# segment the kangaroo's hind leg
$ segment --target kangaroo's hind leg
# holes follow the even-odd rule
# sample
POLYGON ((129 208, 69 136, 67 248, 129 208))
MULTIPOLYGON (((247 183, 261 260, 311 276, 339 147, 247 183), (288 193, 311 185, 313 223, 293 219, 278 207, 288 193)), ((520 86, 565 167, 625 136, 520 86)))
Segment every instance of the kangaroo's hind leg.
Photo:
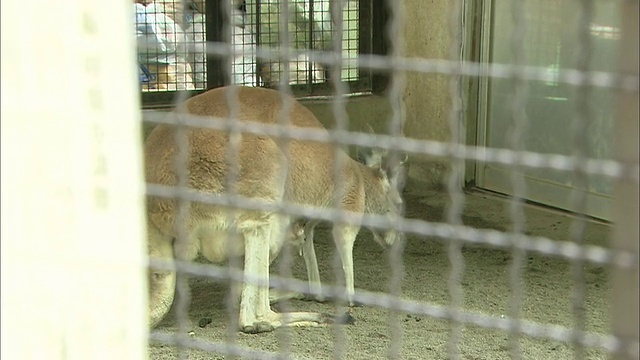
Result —
POLYGON ((336 224, 333 228, 333 235, 339 256, 341 257, 342 268, 345 279, 346 300, 350 306, 356 306, 360 304, 354 302, 353 297, 355 293, 353 259, 353 248, 356 237, 360 229, 359 226, 336 224))
POLYGON ((277 313, 271 310, 269 302, 269 287, 268 287, 271 246, 281 246, 283 240, 279 240, 282 234, 278 234, 278 230, 273 230, 274 226, 282 229, 273 215, 268 223, 250 227, 242 230, 244 236, 245 252, 244 272, 246 276, 252 276, 251 280, 247 279, 244 283, 241 297, 239 325, 242 331, 248 333, 254 333, 272 331, 281 326, 316 326, 323 323, 334 321, 331 317, 318 313, 303 312, 285 313, 277 313), (257 279, 261 284, 254 283, 257 279))
POLYGON ((171 269, 158 269, 150 268, 148 272, 149 279, 149 324, 151 328, 155 327, 166 315, 171 307, 174 298, 176 281, 176 274, 173 268, 174 261, 173 238, 165 235, 160 232, 157 227, 149 222, 147 227, 148 237, 148 254, 150 259, 155 260, 159 260, 169 263, 171 269))
MULTIPOLYGON (((290 251, 289 254, 290 256, 296 253, 301 253, 301 248, 305 241, 305 234, 304 230, 305 226, 305 221, 302 219, 292 222, 285 231, 285 239, 283 248, 288 247, 290 251)), ((304 292, 296 291, 291 291, 284 289, 271 288, 269 294, 269 300, 271 304, 274 304, 281 301, 295 299, 300 300, 305 298, 304 292)), ((275 256, 272 256, 271 261, 273 261, 275 256)))
POLYGON ((322 288, 317 259, 314 244, 314 230, 319 221, 311 220, 306 223, 304 231, 305 235, 305 241, 302 246, 302 252, 307 270, 309 289, 313 294, 305 296, 306 301, 307 300, 322 302, 326 301, 325 297, 322 293, 322 288))

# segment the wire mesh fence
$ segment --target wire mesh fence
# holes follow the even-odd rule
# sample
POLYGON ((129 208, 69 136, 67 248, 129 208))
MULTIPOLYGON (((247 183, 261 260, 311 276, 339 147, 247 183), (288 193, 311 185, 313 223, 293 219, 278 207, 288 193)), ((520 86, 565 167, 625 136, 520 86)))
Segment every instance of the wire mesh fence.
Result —
MULTIPOLYGON (((329 72, 325 63, 309 58, 308 50, 331 51, 335 26, 331 19, 330 8, 333 2, 316 0, 291 1, 286 4, 288 17, 285 21, 282 2, 273 0, 231 1, 229 17, 220 16, 222 3, 210 0, 207 12, 206 1, 188 1, 183 4, 175 0, 140 2, 135 2, 136 20, 136 30, 141 86, 143 92, 148 92, 207 89, 207 39, 213 35, 207 33, 207 16, 211 17, 209 27, 222 28, 225 21, 230 31, 228 38, 209 39, 209 41, 223 41, 232 45, 234 50, 229 75, 234 85, 276 87, 280 82, 286 63, 288 83, 302 89, 309 95, 327 88, 329 72), (278 54, 281 49, 288 48, 301 52, 293 56, 285 58, 273 55, 261 57, 256 51, 257 47, 278 54), (280 35, 283 30, 289 34, 286 44, 280 35)), ((371 42, 361 31, 363 24, 360 20, 361 16, 370 16, 370 5, 356 1, 346 1, 342 11, 341 44, 341 53, 344 59, 340 75, 341 81, 358 82, 365 75, 360 73, 356 62, 358 54, 371 42)), ((210 71, 217 72, 221 70, 216 67, 210 71)), ((208 55, 216 55, 210 51, 208 55)))
MULTIPOLYGON (((231 86, 190 97, 188 92, 176 92, 174 113, 148 113, 146 120, 158 124, 145 145, 150 250, 151 322, 160 323, 172 305, 176 325, 171 332, 152 330, 152 342, 173 346, 184 359, 193 348, 211 354, 257 358, 358 358, 349 352, 348 326, 367 326, 351 307, 356 304, 388 310, 388 348, 378 357, 403 358, 405 345, 415 344, 406 335, 402 314, 448 320, 443 355, 421 353, 420 358, 467 358, 461 348, 466 327, 473 326, 499 331, 507 337, 507 346, 498 357, 531 358, 523 338, 538 338, 569 344, 569 356, 580 358, 616 353, 628 358, 638 358, 638 338, 626 338, 614 330, 592 331, 586 315, 588 266, 605 266, 631 278, 638 272, 638 252, 631 249, 584 242, 589 220, 585 214, 590 179, 596 176, 637 186, 640 178, 637 160, 626 162, 592 157, 586 140, 593 115, 588 105, 590 91, 601 88, 638 97, 638 75, 591 69, 594 1, 580 1, 577 25, 578 45, 572 67, 554 69, 529 64, 525 44, 529 9, 525 3, 512 2, 513 29, 510 45, 511 64, 465 61, 468 1, 451 2, 449 61, 407 57, 403 32, 406 16, 401 2, 388 1, 369 6, 386 6, 389 18, 386 29, 390 45, 386 55, 362 54, 357 47, 362 1, 250 1, 242 2, 222 1, 224 38, 231 41, 204 42, 207 22, 198 14, 186 31, 199 46, 176 48, 175 65, 161 69, 145 64, 145 74, 155 72, 156 86, 143 85, 143 91, 207 89, 207 58, 222 58, 225 75, 235 85, 278 88, 279 92, 231 86), (570 154, 536 152, 526 147, 525 136, 536 116, 527 110, 531 83, 551 81, 572 86, 576 89, 570 154), (535 235, 527 231, 527 174, 528 169, 543 169, 572 174, 571 201, 576 211, 567 240, 535 235), (448 119, 450 141, 419 140, 406 134, 403 96, 407 78, 413 74, 449 75, 451 106, 448 119), (467 198, 462 186, 467 162, 507 165, 512 190, 506 227, 501 230, 475 228, 462 221, 467 198), (552 319, 532 319, 523 317, 528 293, 523 280, 531 254, 563 260, 571 266, 565 275, 572 287, 569 325, 559 325, 552 319), (509 80, 512 87, 508 104, 503 104, 511 122, 503 135, 506 147, 494 147, 466 143, 468 122, 464 114, 470 95, 463 84, 469 79, 509 80), (434 156, 450 162, 445 189, 448 204, 442 222, 406 216, 404 154, 434 156), (508 265, 492 277, 505 276, 508 283, 503 315, 469 309, 467 298, 478 295, 467 291, 465 247, 479 245, 508 254, 508 265), (445 304, 403 296, 403 280, 415 270, 404 265, 407 245, 431 239, 445 240, 447 295, 445 304), (391 79, 387 93, 391 113, 384 134, 351 131, 346 110, 349 82, 372 70, 389 72, 391 79), (189 276, 228 282, 231 290, 219 302, 225 323, 220 339, 199 339, 189 308, 197 296, 189 287, 189 276), (385 248, 389 267, 388 283, 377 287, 378 291, 361 290, 354 278, 354 241, 361 228, 369 229, 385 248), (331 111, 336 124, 328 130, 292 96, 292 86, 325 83, 331 90, 331 111), (306 354, 296 336, 297 327, 329 327, 333 344, 326 354, 306 354), (336 284, 321 283, 316 255, 318 224, 327 224, 334 246, 330 269, 336 284), (276 331, 278 341, 269 349, 248 346, 237 330, 247 333, 276 331), (297 250, 303 256, 308 281, 294 280, 292 268, 297 250), (315 302, 295 303, 300 296, 308 300, 333 299, 332 314, 321 313, 315 302), (278 312, 272 312, 268 299, 289 292, 295 295, 277 301, 278 312), (198 252, 215 264, 194 263, 198 252), (361 148, 356 159, 348 156, 351 147, 361 148), (222 266, 216 260, 229 260, 222 266)), ((183 4, 185 9, 204 9, 192 4, 183 4)), ((633 228, 634 224, 618 223, 614 226, 633 228)))

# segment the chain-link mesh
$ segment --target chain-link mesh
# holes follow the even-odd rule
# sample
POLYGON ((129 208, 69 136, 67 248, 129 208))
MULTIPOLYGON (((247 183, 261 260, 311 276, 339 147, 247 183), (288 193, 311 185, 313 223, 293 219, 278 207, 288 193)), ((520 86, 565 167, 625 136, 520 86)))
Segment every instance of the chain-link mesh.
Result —
MULTIPOLYGON (((229 42, 235 52, 231 60, 230 80, 235 84, 247 86, 262 86, 276 88, 287 70, 288 84, 293 85, 302 93, 309 95, 322 92, 328 86, 331 62, 327 63, 310 58, 307 50, 332 51, 336 35, 340 37, 340 53, 343 58, 339 78, 341 82, 351 83, 360 81, 364 75, 360 74, 356 61, 362 44, 366 39, 360 39, 360 1, 345 1, 340 13, 342 21, 339 25, 332 21, 331 12, 334 1, 320 0, 296 0, 288 1, 285 10, 280 0, 231 0, 221 5, 230 7, 228 28, 229 42), (278 56, 258 56, 257 48, 274 51, 278 56), (285 47, 281 34, 284 24, 289 34, 285 47), (282 51, 288 49, 302 51, 296 54, 286 54, 282 51), (284 10, 289 13, 286 20, 284 10)), ((207 15, 219 19, 220 2, 210 1, 208 12, 205 0, 187 1, 183 5, 177 0, 135 1, 137 47, 141 88, 143 92, 161 92, 181 90, 207 90, 207 52, 213 56, 216 50, 207 50, 207 15)))
MULTIPOLYGON (((186 359, 190 348, 212 354, 261 359, 287 356, 318 358, 350 358, 348 325, 332 324, 333 347, 324 354, 308 354, 294 338, 294 332, 305 330, 284 327, 278 331, 275 348, 247 347, 238 334, 243 310, 237 308, 244 284, 304 294, 306 298, 328 297, 339 302, 337 306, 322 309, 337 314, 350 313, 348 302, 389 309, 388 351, 379 358, 403 358, 403 348, 409 341, 403 329, 401 313, 450 321, 444 354, 449 358, 467 358, 461 350, 465 328, 473 326, 502 331, 508 339, 508 345, 498 357, 530 358, 522 340, 525 336, 571 344, 574 358, 585 358, 589 348, 638 356, 638 339, 622 339, 608 332, 592 332, 586 324, 586 267, 593 264, 637 273, 639 254, 584 242, 589 219, 585 216, 589 179, 596 176, 639 184, 638 164, 591 157, 586 139, 592 115, 587 102, 593 88, 638 95, 638 76, 591 70, 593 1, 581 1, 578 25, 578 44, 573 67, 549 72, 548 68, 528 65, 525 44, 527 27, 526 4, 516 1, 512 3, 513 27, 510 46, 513 64, 460 61, 465 55, 468 1, 455 1, 450 4, 450 61, 407 57, 403 32, 405 13, 402 2, 386 1, 389 15, 386 32, 391 45, 387 55, 358 54, 356 26, 362 1, 279 1, 255 0, 243 2, 222 1, 224 42, 208 42, 205 49, 202 36, 195 51, 177 50, 175 59, 190 65, 188 85, 166 85, 167 90, 206 89, 206 57, 222 58, 227 78, 237 85, 276 87, 282 95, 280 108, 273 108, 277 121, 247 122, 247 103, 239 100, 241 89, 232 85, 225 92, 224 99, 227 116, 186 115, 186 93, 181 93, 176 102, 179 113, 146 113, 146 120, 161 125, 179 125, 175 134, 175 185, 148 183, 148 196, 176 199, 175 260, 151 258, 151 269, 177 272, 174 308, 178 326, 169 333, 157 329, 151 332, 151 341, 179 348, 178 356, 186 359), (241 150, 248 139, 272 139, 284 157, 272 160, 279 176, 277 194, 287 193, 288 181, 303 181, 290 177, 296 142, 328 143, 347 152, 350 146, 388 150, 397 164, 402 154, 425 155, 449 161, 450 171, 444 190, 450 197, 443 222, 406 217, 404 205, 396 212, 375 214, 346 212, 343 202, 349 187, 344 177, 346 159, 336 154, 331 171, 333 192, 329 206, 319 207, 287 200, 285 195, 275 201, 251 196, 242 179, 247 174, 246 155, 241 150), (337 247, 332 264, 335 286, 323 282, 321 287, 293 278, 294 251, 285 245, 279 256, 279 266, 267 278, 258 273, 245 273, 242 262, 233 256, 227 265, 193 263, 185 254, 198 234, 190 233, 194 217, 207 214, 192 214, 194 203, 225 210, 226 224, 235 224, 240 213, 278 214, 270 220, 285 225, 301 223, 308 239, 313 237, 312 221, 333 224, 337 247), (528 112, 529 84, 548 81, 577 87, 573 120, 572 155, 528 151, 523 138, 536 115, 528 112), (527 227, 527 201, 526 170, 543 169, 573 174, 572 201, 577 209, 568 241, 535 235, 527 227), (391 274, 385 291, 368 291, 357 287, 352 295, 345 280, 350 275, 339 246, 345 233, 335 230, 352 226, 403 233, 387 251, 391 274), (463 213, 468 200, 462 187, 467 162, 509 166, 511 190, 508 226, 501 230, 477 228, 464 224, 463 213), (412 74, 436 74, 449 76, 450 86, 449 141, 420 140, 406 135, 404 97, 406 78, 412 74), (546 296, 532 293, 522 283, 531 254, 567 260, 573 270, 563 275, 572 278, 572 326, 561 326, 551 319, 524 319, 523 314, 527 296, 546 296), (465 110, 470 97, 463 85, 469 79, 513 79, 510 102, 503 107, 512 120, 504 135, 509 146, 501 148, 467 144, 465 110), (505 269, 509 292, 505 315, 497 316, 469 308, 467 298, 478 295, 465 290, 465 247, 472 244, 509 251, 510 260, 505 269), (445 240, 448 260, 448 302, 441 304, 402 297, 402 283, 407 274, 416 271, 402 264, 407 242, 428 241, 424 238, 445 240), (384 135, 353 131, 346 108, 349 83, 364 69, 388 71, 391 79, 387 96, 392 112, 384 135), (225 328, 225 337, 216 341, 199 339, 188 307, 194 299, 187 276, 232 283, 222 308, 227 323, 210 325, 225 328), (209 176, 220 176, 224 191, 210 192, 190 188, 194 152, 205 162, 207 152, 200 152, 192 137, 196 128, 228 134, 226 146, 220 147, 229 166, 223 176, 210 168, 209 176), (291 87, 303 83, 309 86, 325 81, 333 88, 331 110, 336 125, 331 129, 291 126, 290 110, 295 107, 291 87)), ((286 324, 291 308, 317 308, 323 305, 286 299, 277 306, 286 324)), ((247 229, 230 226, 223 235, 228 253, 247 229)), ((193 20, 191 28, 204 35, 203 20, 193 20)), ((365 318, 351 326, 368 326, 365 318)), ((420 358, 440 358, 422 352, 420 358)), ((307 154, 306 161, 312 161, 317 154, 307 154)))

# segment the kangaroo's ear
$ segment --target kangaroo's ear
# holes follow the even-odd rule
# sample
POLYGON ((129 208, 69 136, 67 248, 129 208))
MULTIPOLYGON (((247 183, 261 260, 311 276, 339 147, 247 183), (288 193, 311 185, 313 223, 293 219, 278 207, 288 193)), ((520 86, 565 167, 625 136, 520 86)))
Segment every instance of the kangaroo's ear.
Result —
POLYGON ((403 157, 402 155, 400 158, 400 162, 399 160, 400 165, 404 165, 408 159, 408 154, 405 153, 403 157))
POLYGON ((356 157, 357 161, 363 164, 367 164, 367 159, 370 155, 371 149, 367 148, 359 147, 356 150, 356 157))
POLYGON ((363 164, 370 167, 375 167, 379 168, 382 167, 385 155, 386 155, 386 151, 384 150, 372 148, 358 148, 357 153, 357 160, 363 164))
POLYGON ((379 168, 383 166, 384 160, 388 152, 386 150, 380 149, 375 147, 376 141, 375 137, 375 133, 371 126, 368 123, 364 125, 363 133, 365 133, 373 136, 371 147, 364 147, 358 148, 357 153, 357 160, 362 163, 370 167, 375 167, 379 168))
POLYGON ((402 167, 406 162, 408 158, 408 154, 404 153, 393 152, 393 153, 387 155, 383 160, 383 165, 387 170, 392 172, 402 167))
POLYGON ((403 191, 406 182, 407 170, 404 165, 408 158, 408 154, 404 154, 392 153, 387 157, 382 161, 384 161, 382 167, 387 176, 392 184, 401 192, 403 191))
POLYGON ((363 132, 366 133, 370 134, 375 136, 375 133, 373 129, 369 123, 366 123, 364 126, 365 128, 363 132))

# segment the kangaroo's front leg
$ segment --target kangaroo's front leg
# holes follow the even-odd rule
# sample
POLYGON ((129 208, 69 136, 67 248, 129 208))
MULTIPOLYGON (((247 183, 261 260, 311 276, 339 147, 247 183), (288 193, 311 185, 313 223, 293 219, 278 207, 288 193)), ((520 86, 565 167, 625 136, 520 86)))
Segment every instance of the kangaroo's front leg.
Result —
MULTIPOLYGON (((299 220, 288 225, 285 236, 285 245, 291 250, 292 247, 300 250, 305 240, 304 223, 299 220)), ((270 303, 273 304, 285 300, 297 299, 301 300, 305 298, 305 294, 299 291, 292 291, 281 289, 271 288, 269 295, 270 303)), ((272 248, 272 256, 271 261, 276 257, 272 248)), ((290 256, 292 252, 286 252, 284 253, 290 256)), ((278 234, 274 235, 278 237, 278 234)), ((282 250, 278 251, 282 253, 282 250)))
POLYGON ((281 326, 316 326, 320 324, 335 321, 332 317, 316 313, 308 313, 304 312, 294 313, 278 314, 271 310, 269 302, 269 289, 268 285, 270 256, 269 247, 277 241, 271 236, 278 236, 277 231, 273 231, 272 226, 278 226, 275 220, 269 224, 260 226, 243 231, 245 246, 245 262, 244 266, 245 278, 241 297, 239 326, 244 333, 257 333, 271 331, 281 326), (260 285, 253 283, 253 279, 263 281, 260 285))
POLYGON ((270 331, 282 325, 277 320, 276 314, 270 309, 268 281, 269 277, 270 249, 269 250, 270 225, 263 225, 243 231, 245 251, 244 268, 244 280, 241 297, 239 316, 239 326, 242 331, 248 333, 257 333, 270 331), (264 281, 264 284, 256 284, 255 281, 264 281))
POLYGON ((309 221, 305 227, 305 241, 302 250, 308 277, 309 289, 314 295, 304 296, 308 300, 314 300, 320 302, 324 302, 325 298, 322 294, 322 288, 318 265, 314 245, 314 229, 318 222, 309 221))
POLYGON ((342 269, 344 274, 345 280, 346 296, 349 306, 353 306, 358 305, 353 302, 353 296, 355 293, 353 259, 353 248, 355 240, 360 228, 357 226, 336 224, 333 228, 333 235, 337 250, 342 262, 342 269))
MULTIPOLYGON (((149 300, 148 304, 149 308, 149 324, 151 328, 155 327, 165 316, 168 312, 174 300, 176 281, 176 274, 175 270, 167 270, 149 269, 149 300)), ((149 258, 172 262, 174 262, 174 251, 172 242, 172 238, 164 235, 158 230, 156 226, 149 222, 147 226, 148 241, 147 241, 149 258)))

